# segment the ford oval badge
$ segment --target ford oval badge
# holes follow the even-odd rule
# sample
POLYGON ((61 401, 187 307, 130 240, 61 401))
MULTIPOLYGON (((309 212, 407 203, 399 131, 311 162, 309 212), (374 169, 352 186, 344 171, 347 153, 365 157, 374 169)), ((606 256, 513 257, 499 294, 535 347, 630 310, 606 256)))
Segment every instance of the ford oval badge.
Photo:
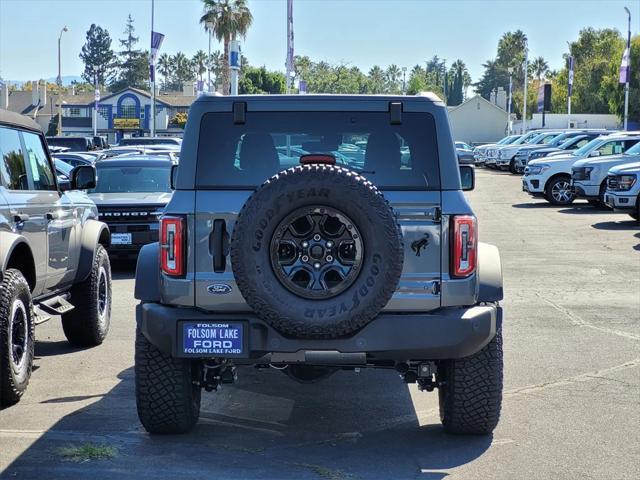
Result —
POLYGON ((207 287, 207 291, 211 294, 216 295, 223 295, 231 293, 232 289, 228 284, 216 283, 217 284, 212 284, 207 287))

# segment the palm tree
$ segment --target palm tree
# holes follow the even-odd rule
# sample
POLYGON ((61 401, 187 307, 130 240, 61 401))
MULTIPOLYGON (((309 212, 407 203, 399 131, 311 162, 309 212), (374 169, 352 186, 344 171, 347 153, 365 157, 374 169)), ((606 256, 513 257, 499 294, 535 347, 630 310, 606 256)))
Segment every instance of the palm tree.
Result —
POLYGON ((183 52, 177 52, 172 58, 172 62, 174 66, 173 79, 174 87, 177 88, 182 89, 186 81, 193 80, 194 74, 194 70, 192 62, 189 60, 183 52))
POLYGON ((387 91, 390 93, 400 93, 400 81, 402 73, 401 69, 395 64, 391 64, 385 72, 385 78, 387 86, 387 91))
POLYGON ((172 74, 173 70, 173 66, 171 58, 167 53, 162 53, 158 59, 158 69, 159 73, 163 76, 163 87, 165 90, 168 89, 168 79, 172 74))
POLYGON ((203 50, 199 50, 193 55, 192 62, 199 80, 202 81, 202 75, 206 72, 207 68, 207 55, 203 50))
POLYGON ((377 94, 384 93, 385 87, 385 72, 379 66, 375 65, 369 70, 368 75, 369 91, 373 94, 377 94))
POLYGON ((231 40, 236 40, 237 36, 245 36, 252 23, 253 18, 245 0, 202 0, 204 5, 204 13, 200 19, 200 23, 204 25, 205 31, 213 33, 218 41, 222 41, 224 46, 223 91, 225 94, 229 94, 230 80, 228 61, 229 55, 229 44, 231 40))
POLYGON ((532 61, 530 66, 533 72, 536 76, 538 80, 538 83, 540 83, 543 77, 549 73, 549 65, 541 55, 532 61))

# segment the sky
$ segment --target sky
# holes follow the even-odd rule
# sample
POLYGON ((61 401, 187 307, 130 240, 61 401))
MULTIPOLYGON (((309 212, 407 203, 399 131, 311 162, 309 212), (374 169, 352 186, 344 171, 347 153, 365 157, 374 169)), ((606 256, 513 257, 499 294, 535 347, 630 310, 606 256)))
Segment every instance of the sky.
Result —
MULTIPOLYGON (((628 6, 632 13, 632 34, 638 33, 640 24, 640 0, 298 0, 294 0, 295 53, 312 59, 357 66, 366 72, 372 65, 386 66, 393 63, 410 68, 436 55, 447 60, 447 66, 459 57, 465 62, 474 81, 482 75, 482 62, 495 57, 498 40, 505 31, 522 29, 529 38, 530 56, 543 56, 554 70, 562 67, 562 54, 567 51, 566 42, 576 39, 580 30, 588 25, 597 28, 614 27, 626 33, 627 19, 623 6, 628 6)), ((70 28, 62 37, 62 75, 80 75, 84 67, 78 56, 90 24, 96 23, 109 31, 116 51, 129 12, 133 16, 141 48, 149 48, 151 23, 151 0, 0 0, 0 77, 6 80, 32 80, 57 76, 57 40, 63 26, 70 28)), ((265 65, 268 69, 284 70, 286 51, 286 0, 248 0, 254 20, 241 49, 252 65, 265 65)), ((155 30, 166 35, 160 53, 182 51, 191 56, 197 49, 208 50, 208 38, 199 22, 202 11, 202 0, 155 0, 155 30)), ((222 48, 214 40, 212 50, 222 48)))

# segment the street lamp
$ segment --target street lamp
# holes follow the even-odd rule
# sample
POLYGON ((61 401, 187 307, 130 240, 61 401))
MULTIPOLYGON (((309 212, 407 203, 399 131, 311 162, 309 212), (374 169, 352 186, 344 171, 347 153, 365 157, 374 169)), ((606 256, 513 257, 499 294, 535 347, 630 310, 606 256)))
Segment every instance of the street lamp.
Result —
POLYGON ((206 29, 208 33, 208 59, 207 66, 208 88, 208 92, 211 93, 211 42, 212 32, 215 25, 211 22, 206 22, 206 29))
POLYGON ((513 67, 508 67, 509 79, 509 83, 508 104, 508 134, 511 135, 511 114, 512 92, 512 76, 514 69, 513 67))
MULTIPOLYGON (((62 79, 61 76, 61 40, 63 33, 68 31, 68 27, 65 25, 62 29, 59 36, 58 41, 58 74, 56 82, 59 88, 58 96, 61 96, 62 79)), ((62 131, 62 109, 61 104, 62 102, 60 97, 58 105, 58 117, 57 136, 61 135, 62 131)))
POLYGON ((403 87, 402 91, 403 95, 406 95, 406 75, 407 67, 405 66, 406 67, 402 67, 403 77, 403 87))
POLYGON ((625 53, 627 57, 626 73, 625 84, 625 93, 624 116, 624 130, 627 131, 628 121, 628 114, 629 92, 629 85, 631 70, 630 72, 631 67, 630 63, 631 57, 631 48, 630 44, 631 32, 631 14, 629 9, 625 5, 624 9, 628 16, 628 28, 627 45, 625 53))

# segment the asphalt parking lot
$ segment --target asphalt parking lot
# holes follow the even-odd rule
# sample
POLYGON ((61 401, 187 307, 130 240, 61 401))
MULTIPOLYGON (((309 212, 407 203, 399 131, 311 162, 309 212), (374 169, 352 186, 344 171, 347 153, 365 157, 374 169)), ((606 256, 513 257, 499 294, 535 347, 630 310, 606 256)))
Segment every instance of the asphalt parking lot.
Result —
POLYGON ((200 423, 191 435, 150 438, 138 422, 135 408, 133 366, 134 309, 132 265, 115 265, 113 288, 114 296, 111 332, 102 347, 84 350, 70 348, 57 321, 38 326, 35 368, 28 391, 18 405, 0 411, 0 477, 9 479, 116 478, 169 478, 201 477, 241 479, 287 479, 596 478, 637 479, 640 473, 640 228, 627 215, 595 210, 583 203, 560 209, 521 193, 519 176, 479 169, 476 189, 469 196, 479 220, 480 239, 499 246, 505 275, 505 390, 502 420, 492 437, 460 437, 443 434, 438 417, 437 393, 421 393, 412 385, 407 388, 393 371, 340 372, 323 383, 298 385, 276 370, 240 370, 238 384, 204 396, 200 423), (112 447, 112 459, 65 459, 60 449, 88 444, 112 447))

